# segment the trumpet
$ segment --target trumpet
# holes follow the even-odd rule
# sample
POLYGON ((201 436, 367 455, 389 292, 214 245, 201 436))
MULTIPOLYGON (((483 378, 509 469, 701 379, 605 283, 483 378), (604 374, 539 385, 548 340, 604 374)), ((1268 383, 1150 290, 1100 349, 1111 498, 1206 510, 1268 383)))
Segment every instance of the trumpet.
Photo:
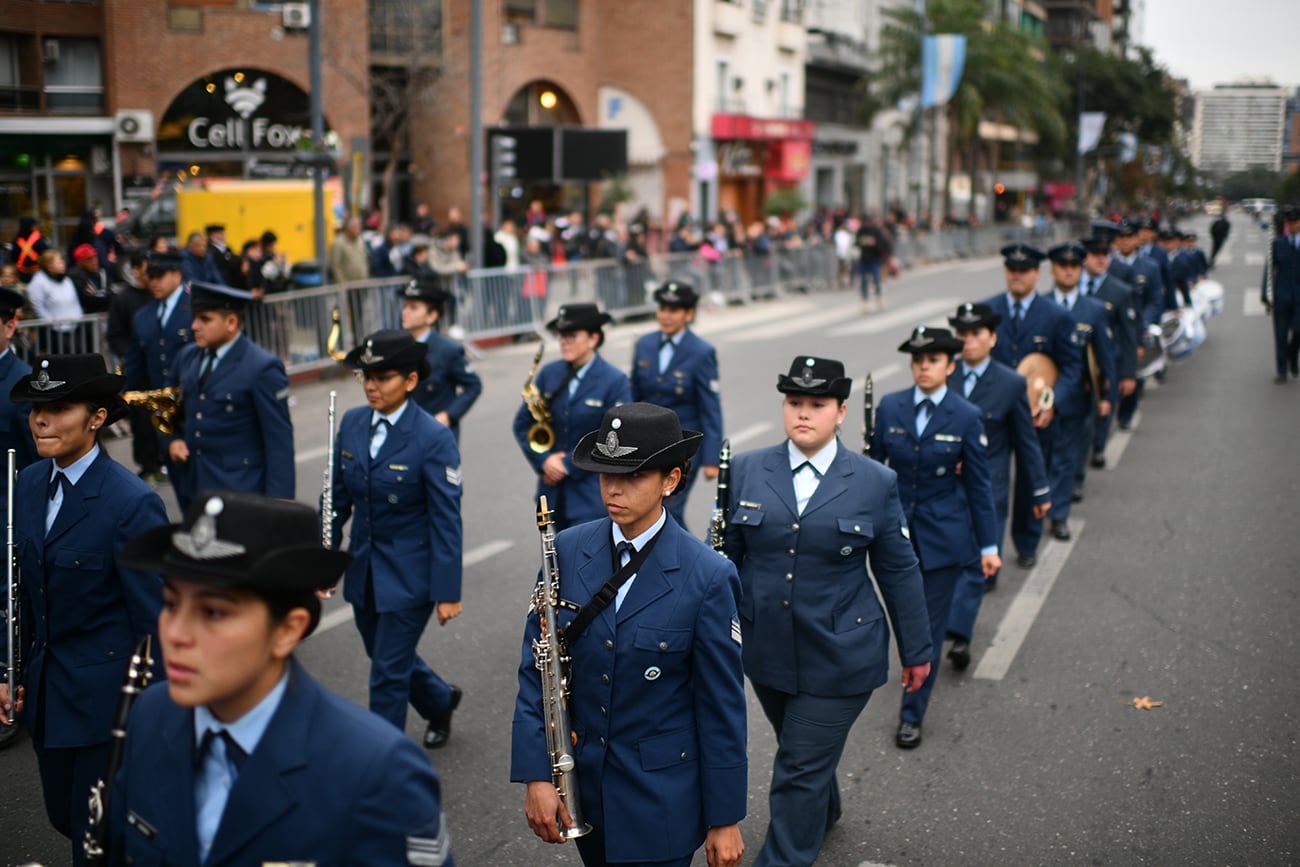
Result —
POLYGON ((151 423, 158 432, 165 435, 171 434, 175 431, 176 418, 180 411, 181 403, 180 389, 176 387, 168 387, 153 390, 127 391, 122 394, 122 398, 129 405, 146 407, 151 413, 151 423))
POLYGON ((538 349, 522 391, 522 396, 535 423, 529 429, 527 437, 530 450, 538 454, 542 454, 552 449, 555 443, 555 435, 552 425, 553 419, 547 399, 536 386, 535 379, 545 347, 544 341, 538 349))

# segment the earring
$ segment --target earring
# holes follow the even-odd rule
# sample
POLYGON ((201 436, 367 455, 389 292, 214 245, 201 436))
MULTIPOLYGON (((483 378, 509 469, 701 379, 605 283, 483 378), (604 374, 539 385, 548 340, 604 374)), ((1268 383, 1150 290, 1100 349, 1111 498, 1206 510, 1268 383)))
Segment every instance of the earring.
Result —
POLYGON ((98 426, 96 425, 91 425, 90 428, 91 431, 96 430, 98 426))

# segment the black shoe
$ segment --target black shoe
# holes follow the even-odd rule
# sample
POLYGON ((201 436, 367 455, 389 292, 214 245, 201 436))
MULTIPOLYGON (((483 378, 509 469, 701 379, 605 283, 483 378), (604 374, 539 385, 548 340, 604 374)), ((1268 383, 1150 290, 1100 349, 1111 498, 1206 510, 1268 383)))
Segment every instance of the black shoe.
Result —
POLYGON ((971 658, 969 642, 964 639, 957 639, 953 643, 947 655, 954 668, 960 671, 966 670, 970 664, 971 658))
POLYGON ((1274 378, 1274 384, 1286 384, 1288 380, 1286 375, 1280 375, 1274 378))
POLYGON ((1071 503, 1081 503, 1084 499, 1084 492, 1082 488, 1076 488, 1071 495, 1071 503))
POLYGON ((1117 424, 1118 430, 1124 432, 1131 432, 1132 428, 1132 424, 1131 421, 1118 421, 1117 424))
POLYGON ((995 591, 997 588, 997 582, 996 578, 985 580, 983 587, 983 593, 989 593, 995 591))
POLYGON ((441 748, 449 740, 452 715, 457 708, 463 696, 463 691, 453 684, 450 688, 450 699, 447 709, 442 713, 429 720, 423 740, 426 749, 434 749, 441 748))
POLYGON ((1032 569, 1036 564, 1036 556, 1033 554, 1022 554, 1017 556, 1017 565, 1023 569, 1032 569))
POLYGON ((1092 455, 1090 466, 1097 469, 1104 469, 1106 466, 1106 456, 1102 453, 1092 455))
POLYGON ((1292 376, 1300 377, 1300 359, 1294 358, 1290 360, 1289 365, 1290 372, 1292 376))
POLYGON ((1067 520, 1053 520, 1051 523, 1051 533, 1054 538, 1061 541, 1069 541, 1071 536, 1067 520))
POLYGON ((900 721, 896 736, 896 745, 902 749, 914 749, 920 745, 922 738, 922 732, 920 724, 904 721, 900 721))

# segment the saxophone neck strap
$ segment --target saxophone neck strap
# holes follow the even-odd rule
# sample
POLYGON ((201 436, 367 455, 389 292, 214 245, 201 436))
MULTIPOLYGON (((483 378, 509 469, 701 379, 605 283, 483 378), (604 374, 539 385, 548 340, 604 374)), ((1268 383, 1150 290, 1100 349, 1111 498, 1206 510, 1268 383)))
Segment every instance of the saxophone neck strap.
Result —
POLYGON ((543 394, 543 400, 548 406, 552 404, 556 396, 566 391, 567 387, 577 374, 578 368, 569 364, 569 368, 565 376, 556 389, 550 392, 543 394))
MULTIPOLYGON (((627 563, 619 568, 578 612, 576 616, 562 632, 562 640, 566 650, 572 647, 591 622, 614 601, 620 588, 637 573, 663 533, 664 526, 639 550, 633 552, 627 563)), ((612 535, 610 535, 611 558, 614 558, 612 535)))

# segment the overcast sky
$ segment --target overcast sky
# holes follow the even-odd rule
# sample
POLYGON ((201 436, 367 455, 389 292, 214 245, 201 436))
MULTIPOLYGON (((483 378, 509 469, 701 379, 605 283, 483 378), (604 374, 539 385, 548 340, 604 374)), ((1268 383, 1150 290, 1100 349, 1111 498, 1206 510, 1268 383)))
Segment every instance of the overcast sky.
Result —
POLYGON ((1300 86, 1300 0, 1145 0, 1145 13, 1142 23, 1141 41, 1152 48, 1157 60, 1177 77, 1189 79, 1194 90, 1208 89, 1217 83, 1228 83, 1242 77, 1269 78, 1278 84, 1300 86))

